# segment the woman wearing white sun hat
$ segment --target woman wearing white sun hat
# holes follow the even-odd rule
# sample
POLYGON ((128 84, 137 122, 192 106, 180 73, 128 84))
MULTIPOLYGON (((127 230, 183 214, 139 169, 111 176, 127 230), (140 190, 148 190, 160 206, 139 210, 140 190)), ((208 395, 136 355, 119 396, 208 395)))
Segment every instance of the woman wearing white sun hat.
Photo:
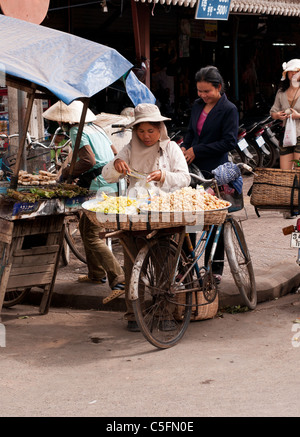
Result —
POLYGON ((270 114, 272 118, 282 120, 285 126, 286 121, 289 116, 296 122, 296 131, 297 141, 294 146, 285 147, 281 140, 280 149, 280 168, 284 170, 288 170, 292 169, 294 161, 300 159, 300 81, 300 59, 293 59, 282 64, 283 71, 280 85, 275 98, 274 104, 270 110, 270 114))
MULTIPOLYGON (((108 192, 117 192, 117 183, 107 183, 101 175, 102 167, 108 162, 114 158, 111 142, 104 131, 93 123, 96 119, 95 115, 88 108, 79 147, 78 156, 73 172, 73 178, 79 178, 83 174, 90 190, 95 192, 99 189, 108 192)), ((79 225, 81 235, 84 245, 87 259, 88 275, 79 276, 78 281, 84 283, 96 283, 103 284, 107 279, 112 290, 120 290, 124 289, 124 272, 116 258, 106 244, 106 239, 99 239, 99 227, 91 222, 84 213, 82 214, 79 225)), ((66 105, 63 101, 59 101, 43 113, 43 117, 49 120, 55 121, 64 126, 69 132, 73 148, 75 143, 83 107, 83 103, 79 101, 73 101, 70 105, 66 105)), ((68 171, 65 171, 64 177, 68 177, 68 171)))
POLYGON ((128 128, 132 127, 132 139, 130 143, 124 146, 114 159, 103 168, 103 176, 107 182, 115 182, 127 175, 129 178, 129 189, 135 186, 138 180, 129 174, 132 169, 148 174, 147 182, 152 182, 158 187, 166 191, 176 188, 181 188, 190 184, 190 178, 188 168, 183 154, 176 142, 170 140, 166 127, 164 122, 170 119, 161 115, 159 108, 155 104, 143 103, 136 106, 134 113, 135 120, 126 127, 128 128))
MULTIPOLYGON (((176 142, 170 140, 164 121, 171 119, 162 116, 159 109, 156 105, 147 103, 142 103, 137 105, 134 111, 135 120, 126 127, 133 127, 131 142, 123 147, 116 157, 103 168, 103 177, 109 182, 116 182, 121 178, 127 176, 129 180, 129 191, 136 186, 140 180, 130 175, 132 170, 147 174, 147 182, 152 182, 156 187, 166 191, 172 191, 189 185, 190 181, 190 177, 188 167, 182 151, 176 142)), ((127 308, 127 312, 125 316, 128 322, 127 328, 131 331, 137 331, 138 327, 135 319, 131 302, 128 297, 129 289, 129 282, 133 264, 128 254, 124 250, 124 266, 126 282, 125 287, 125 297, 127 308)), ((122 236, 133 255, 137 255, 139 248, 139 240, 129 236, 122 236)))

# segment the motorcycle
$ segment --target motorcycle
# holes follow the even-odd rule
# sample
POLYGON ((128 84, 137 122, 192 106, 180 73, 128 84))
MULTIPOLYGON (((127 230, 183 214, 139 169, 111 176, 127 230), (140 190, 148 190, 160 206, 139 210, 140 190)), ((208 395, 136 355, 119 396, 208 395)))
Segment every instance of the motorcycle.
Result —
POLYGON ((252 125, 247 127, 243 124, 239 126, 237 147, 238 145, 238 152, 241 156, 241 161, 253 168, 260 167, 262 166, 263 159, 262 155, 262 151, 258 145, 254 140, 254 136, 253 132, 257 125, 257 124, 252 125))
POLYGON ((279 160, 279 149, 280 141, 283 135, 284 131, 284 129, 283 124, 281 120, 275 120, 270 117, 269 117, 263 126, 265 130, 264 131, 264 138, 271 150, 273 150, 274 159, 273 161, 273 165, 270 165, 270 167, 275 167, 279 160))
POLYGON ((254 122, 249 120, 249 123, 245 122, 240 126, 240 131, 242 131, 243 140, 247 141, 247 145, 242 141, 238 144, 242 150, 246 155, 246 158, 252 167, 274 168, 277 164, 279 159, 279 141, 282 130, 282 123, 278 120, 274 120, 269 116, 268 116, 254 120, 254 122))

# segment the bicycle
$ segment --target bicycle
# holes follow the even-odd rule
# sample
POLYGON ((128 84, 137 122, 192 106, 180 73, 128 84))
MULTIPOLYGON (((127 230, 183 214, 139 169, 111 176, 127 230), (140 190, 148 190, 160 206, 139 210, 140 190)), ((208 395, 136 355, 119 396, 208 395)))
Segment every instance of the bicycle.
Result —
MULTIPOLYGON (((33 167, 35 161, 39 161, 39 164, 43 165, 43 168, 38 168, 41 169, 55 173, 59 172, 63 164, 70 154, 71 150, 71 140, 65 132, 64 133, 60 127, 56 129, 56 130, 50 142, 46 140, 42 142, 32 137, 27 131, 25 144, 27 153, 26 162, 26 166, 33 167), (56 140, 59 135, 63 135, 65 139, 56 144, 56 140), (35 153, 40 150, 40 153, 35 153)), ((6 150, 3 155, 3 161, 2 166, 5 166, 4 170, 8 177, 12 173, 12 169, 16 161, 16 154, 11 154, 10 151, 6 150)), ((19 138, 19 133, 8 135, 0 132, 0 141, 8 140, 8 149, 9 149, 10 141, 15 138, 19 138)))
MULTIPOLYGON (((255 309, 257 301, 255 278, 252 262, 241 225, 229 212, 223 224, 204 227, 194 248, 187 255, 182 248, 185 240, 189 243, 185 227, 168 230, 164 229, 152 232, 144 237, 144 245, 135 259, 130 280, 129 297, 132 302, 134 313, 139 327, 145 338, 155 347, 164 349, 176 345, 183 336, 189 324, 193 307, 207 305, 215 300, 218 292, 218 288, 212 272, 212 268, 217 244, 223 228, 225 251, 234 281, 245 304, 250 309, 255 309), (212 236, 214 228, 216 231, 207 263, 203 262, 205 251, 212 236), (193 302, 193 293, 196 297, 198 293, 202 293, 204 303, 198 304, 193 302), (167 321, 170 329, 163 329, 167 321), (178 239, 173 239, 176 232, 178 239)), ((215 187, 218 191, 216 179, 207 180, 193 174, 203 184, 215 187)))

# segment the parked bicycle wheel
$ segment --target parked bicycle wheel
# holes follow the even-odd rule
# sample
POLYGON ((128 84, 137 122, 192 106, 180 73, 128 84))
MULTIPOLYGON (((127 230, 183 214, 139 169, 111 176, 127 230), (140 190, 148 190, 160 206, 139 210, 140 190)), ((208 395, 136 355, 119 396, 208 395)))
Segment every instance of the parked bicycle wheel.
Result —
POLYGON ((18 304, 22 302, 30 292, 31 288, 26 288, 24 289, 19 289, 8 291, 6 291, 4 296, 3 307, 8 308, 18 304))
MULTIPOLYGON (((84 247, 82 239, 80 234, 79 227, 79 215, 73 214, 74 215, 67 216, 65 220, 65 239, 74 255, 81 261, 86 264, 86 256, 84 247)), ((66 264, 68 258, 64 258, 64 263, 66 264)))
POLYGON ((225 249, 228 261, 233 278, 246 306, 250 309, 255 309, 257 302, 257 296, 255 278, 252 262, 243 231, 238 222, 231 216, 224 224, 224 237, 225 249))
POLYGON ((61 259, 63 263, 64 266, 67 266, 70 262, 70 247, 68 243, 67 242, 66 238, 64 238, 63 243, 63 244, 61 252, 61 259))
POLYGON ((192 292, 181 291, 190 288, 192 283, 192 278, 188 273, 182 284, 180 280, 187 270, 186 260, 185 256, 181 253, 178 260, 176 254, 177 244, 170 239, 152 241, 141 249, 136 258, 131 277, 130 287, 133 294, 137 299, 133 301, 133 307, 136 319, 140 329, 146 339, 153 345, 162 349, 171 347, 177 344, 184 334, 190 321, 192 308, 192 292))

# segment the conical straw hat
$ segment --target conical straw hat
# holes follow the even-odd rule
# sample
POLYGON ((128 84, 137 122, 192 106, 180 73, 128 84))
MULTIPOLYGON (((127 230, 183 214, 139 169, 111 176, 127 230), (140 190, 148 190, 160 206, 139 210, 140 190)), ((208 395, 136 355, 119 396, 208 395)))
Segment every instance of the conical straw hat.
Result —
MULTIPOLYGON (((83 102, 74 100, 71 104, 67 105, 63 102, 59 101, 53 105, 49 108, 42 114, 44 118, 50 120, 65 123, 79 123, 81 116, 83 108, 83 102)), ((86 114, 85 123, 96 121, 96 117, 90 109, 88 109, 86 114)))

